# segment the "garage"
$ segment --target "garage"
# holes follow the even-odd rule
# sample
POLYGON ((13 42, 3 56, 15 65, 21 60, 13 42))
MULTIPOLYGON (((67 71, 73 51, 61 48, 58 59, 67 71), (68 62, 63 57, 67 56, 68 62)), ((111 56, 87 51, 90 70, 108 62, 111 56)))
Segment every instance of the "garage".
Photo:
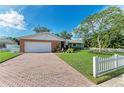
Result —
POLYGON ((65 40, 65 39, 59 37, 51 33, 47 32, 44 32, 36 34, 32 35, 29 35, 20 37, 20 52, 25 53, 25 52, 28 53, 35 53, 39 52, 40 53, 45 52, 49 53, 47 52, 56 52, 58 47, 62 48, 61 47, 63 41, 64 44, 65 40))
POLYGON ((35 52, 51 52, 51 42, 30 42, 26 41, 25 44, 25 49, 24 47, 25 51, 26 52, 32 53, 35 52))

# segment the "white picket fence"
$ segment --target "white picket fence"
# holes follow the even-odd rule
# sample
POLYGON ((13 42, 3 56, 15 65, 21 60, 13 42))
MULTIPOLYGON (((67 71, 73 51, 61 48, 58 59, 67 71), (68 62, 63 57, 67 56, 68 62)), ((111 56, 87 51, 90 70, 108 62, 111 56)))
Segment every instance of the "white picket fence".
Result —
POLYGON ((95 55, 93 58, 93 77, 97 77, 108 73, 114 70, 117 70, 119 68, 124 67, 124 56, 119 55, 116 54, 114 55, 112 57, 108 58, 97 57, 95 55))

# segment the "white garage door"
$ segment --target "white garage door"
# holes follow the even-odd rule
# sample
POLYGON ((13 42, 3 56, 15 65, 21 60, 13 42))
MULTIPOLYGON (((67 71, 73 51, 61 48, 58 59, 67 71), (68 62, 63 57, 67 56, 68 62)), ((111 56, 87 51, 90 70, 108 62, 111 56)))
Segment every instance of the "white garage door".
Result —
POLYGON ((51 52, 51 42, 27 42, 26 40, 25 45, 25 52, 51 52))

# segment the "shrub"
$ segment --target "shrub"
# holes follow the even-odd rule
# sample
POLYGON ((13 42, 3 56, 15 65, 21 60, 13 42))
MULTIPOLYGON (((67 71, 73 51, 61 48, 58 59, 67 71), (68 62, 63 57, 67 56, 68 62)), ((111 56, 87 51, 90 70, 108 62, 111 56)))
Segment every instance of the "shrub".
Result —
POLYGON ((55 52, 61 52, 61 47, 59 45, 55 47, 57 48, 54 49, 55 52))
POLYGON ((76 51, 77 49, 77 51, 82 49, 80 48, 82 47, 71 47, 76 51))
POLYGON ((124 49, 119 49, 107 48, 102 48, 100 52, 99 53, 99 48, 91 48, 88 50, 92 53, 101 54, 108 54, 119 53, 123 53, 124 51, 124 49))
POLYGON ((74 51, 74 49, 73 48, 69 48, 65 51, 68 53, 73 53, 74 51))
POLYGON ((101 54, 108 55, 112 55, 113 53, 112 52, 108 52, 102 51, 103 52, 95 51, 88 51, 95 54, 101 54))

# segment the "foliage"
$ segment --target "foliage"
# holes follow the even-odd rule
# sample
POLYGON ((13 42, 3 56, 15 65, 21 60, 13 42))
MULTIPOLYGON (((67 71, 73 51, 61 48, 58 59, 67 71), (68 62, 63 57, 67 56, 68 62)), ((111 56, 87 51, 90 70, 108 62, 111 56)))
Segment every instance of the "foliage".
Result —
POLYGON ((72 35, 70 32, 69 34, 66 30, 57 34, 56 35, 62 38, 67 39, 71 39, 72 35))
POLYGON ((15 41, 19 46, 19 39, 14 37, 9 37, 7 38, 13 41, 15 41))
POLYGON ((54 52, 61 52, 61 48, 60 45, 57 45, 55 49, 54 48, 54 52))
POLYGON ((112 55, 114 53, 112 52, 102 51, 101 49, 100 53, 98 50, 93 50, 88 52, 91 52, 89 53, 100 54, 106 54, 104 55, 108 54, 106 55, 112 55))
POLYGON ((100 52, 101 48, 118 48, 122 46, 124 46, 124 41, 123 43, 124 37, 124 14, 123 9, 122 11, 119 7, 111 6, 113 7, 109 7, 104 10, 101 11, 88 17, 83 21, 79 25, 78 27, 74 29, 74 33, 78 35, 79 37, 83 39, 86 47, 98 47, 100 52))
POLYGON ((37 33, 46 32, 51 32, 49 31, 51 30, 46 27, 41 26, 38 26, 34 27, 33 31, 37 33))
POLYGON ((74 49, 73 48, 69 48, 65 51, 68 53, 73 53, 74 51, 74 49))
MULTIPOLYGON (((103 76, 96 78, 93 77, 92 66, 93 66, 92 61, 93 56, 108 57, 112 56, 114 54, 100 54, 92 53, 86 50, 81 50, 81 51, 74 53, 66 53, 58 54, 58 56, 74 68, 82 74, 92 81, 97 84, 105 81, 112 78, 113 77, 114 77, 122 73, 124 73, 124 68, 118 70, 107 74, 103 76)), ((121 55, 124 55, 124 53, 121 53, 121 55)))

